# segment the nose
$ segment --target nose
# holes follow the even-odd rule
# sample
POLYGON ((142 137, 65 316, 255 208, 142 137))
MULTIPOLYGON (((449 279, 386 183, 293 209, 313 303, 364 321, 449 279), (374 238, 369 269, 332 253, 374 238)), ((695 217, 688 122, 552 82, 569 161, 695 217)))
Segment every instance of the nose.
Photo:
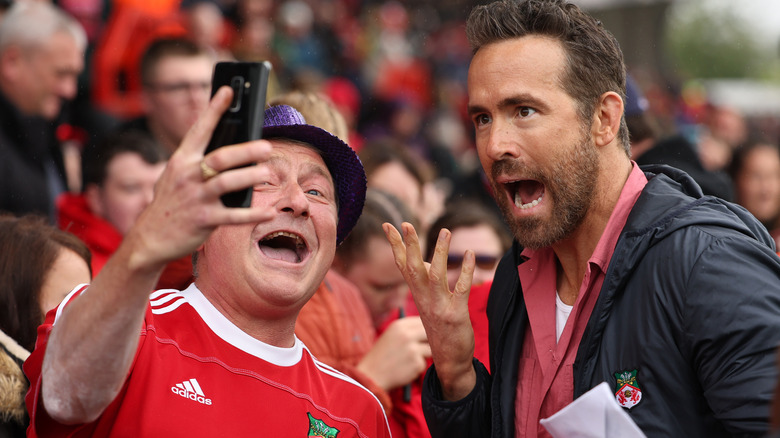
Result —
POLYGON ((518 145, 518 138, 517 133, 513 130, 510 122, 501 120, 498 116, 492 123, 488 132, 485 133, 485 138, 483 138, 485 155, 493 161, 497 161, 508 158, 518 158, 520 153, 518 145))
POLYGON ((278 205, 281 211, 290 213, 295 217, 308 217, 310 212, 309 209, 309 202, 302 188, 297 184, 289 183, 284 185, 278 205))
POLYGON ((61 98, 68 100, 73 99, 77 95, 78 87, 78 79, 75 75, 73 76, 68 76, 60 80, 59 87, 59 94, 61 98))

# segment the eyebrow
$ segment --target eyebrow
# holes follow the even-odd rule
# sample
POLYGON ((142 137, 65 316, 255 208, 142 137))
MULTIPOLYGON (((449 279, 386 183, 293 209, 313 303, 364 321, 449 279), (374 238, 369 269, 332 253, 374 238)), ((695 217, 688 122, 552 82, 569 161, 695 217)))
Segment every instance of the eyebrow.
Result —
MULTIPOLYGON (((530 106, 540 110, 545 111, 549 109, 548 105, 547 105, 537 98, 527 93, 523 93, 516 95, 502 99, 498 104, 499 109, 518 106, 530 106)), ((468 107, 468 113, 470 116, 481 113, 488 112, 487 108, 480 105, 470 105, 468 107)))
MULTIPOLYGON (((313 174, 321 176, 327 179, 332 184, 335 190, 335 182, 326 164, 324 167, 314 162, 308 161, 304 164, 306 171, 305 175, 313 174)), ((272 155, 266 162, 267 165, 277 168, 284 167, 290 162, 279 155, 272 155)))

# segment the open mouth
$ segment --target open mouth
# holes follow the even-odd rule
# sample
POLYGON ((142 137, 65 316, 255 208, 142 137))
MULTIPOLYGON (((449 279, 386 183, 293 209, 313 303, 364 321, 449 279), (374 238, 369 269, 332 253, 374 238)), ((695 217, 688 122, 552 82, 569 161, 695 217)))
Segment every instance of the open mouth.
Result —
POLYGON ((535 180, 520 180, 505 184, 517 208, 524 209, 528 209, 534 207, 540 203, 544 197, 545 189, 543 184, 535 180))
POLYGON ((299 263, 307 257, 309 253, 305 240, 299 235, 290 232, 279 231, 270 234, 261 239, 258 243, 258 247, 263 254, 271 259, 285 261, 291 263, 299 263))

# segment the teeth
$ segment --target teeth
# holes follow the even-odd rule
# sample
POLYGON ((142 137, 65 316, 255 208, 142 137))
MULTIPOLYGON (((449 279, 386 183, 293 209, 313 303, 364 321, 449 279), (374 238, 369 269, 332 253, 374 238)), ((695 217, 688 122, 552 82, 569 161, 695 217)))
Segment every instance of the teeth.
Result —
POLYGON ((534 207, 540 203, 542 199, 543 196, 541 196, 537 199, 525 204, 523 204, 521 199, 519 193, 515 195, 515 205, 521 209, 526 209, 534 207))
POLYGON ((278 237, 286 237, 290 238, 295 239, 297 246, 303 246, 304 243, 301 237, 295 234, 288 232, 278 231, 267 236, 262 240, 269 240, 278 237))

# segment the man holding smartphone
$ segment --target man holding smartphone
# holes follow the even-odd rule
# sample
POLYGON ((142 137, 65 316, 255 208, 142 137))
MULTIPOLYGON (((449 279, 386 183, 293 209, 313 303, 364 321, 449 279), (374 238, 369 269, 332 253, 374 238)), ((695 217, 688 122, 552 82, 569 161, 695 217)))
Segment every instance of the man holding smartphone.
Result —
POLYGON ((390 436, 382 406, 367 390, 345 376, 315 360, 294 334, 296 316, 321 282, 334 257, 336 245, 348 234, 361 212, 365 194, 365 175, 355 153, 335 136, 307 124, 292 107, 276 106, 265 111, 264 139, 226 147, 202 155, 221 114, 229 107, 232 95, 229 87, 223 87, 172 157, 156 188, 155 198, 135 224, 117 251, 89 287, 78 288, 52 313, 39 331, 38 345, 24 367, 33 384, 26 401, 31 415, 30 436, 211 436, 288 436, 293 433, 321 436, 390 436), (161 290, 148 296, 166 263, 195 251, 196 282, 185 291, 161 290), (255 187, 250 208, 226 208, 219 196, 249 186, 255 187))

